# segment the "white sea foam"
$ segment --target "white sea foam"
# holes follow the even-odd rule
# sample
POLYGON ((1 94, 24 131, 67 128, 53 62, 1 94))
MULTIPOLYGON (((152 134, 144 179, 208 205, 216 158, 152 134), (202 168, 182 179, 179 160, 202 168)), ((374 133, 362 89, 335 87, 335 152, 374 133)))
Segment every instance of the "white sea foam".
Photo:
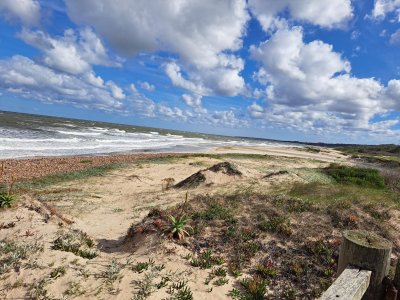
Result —
POLYGON ((285 144, 274 142, 237 139, 225 140, 213 140, 197 137, 187 137, 176 134, 161 134, 158 132, 129 132, 115 128, 91 127, 83 127, 73 124, 57 123, 55 127, 38 126, 34 128, 10 128, 0 127, 0 158, 17 158, 39 156, 77 155, 90 154, 102 154, 115 152, 146 151, 195 152, 202 151, 216 147, 223 146, 264 146, 269 147, 284 146, 285 144))

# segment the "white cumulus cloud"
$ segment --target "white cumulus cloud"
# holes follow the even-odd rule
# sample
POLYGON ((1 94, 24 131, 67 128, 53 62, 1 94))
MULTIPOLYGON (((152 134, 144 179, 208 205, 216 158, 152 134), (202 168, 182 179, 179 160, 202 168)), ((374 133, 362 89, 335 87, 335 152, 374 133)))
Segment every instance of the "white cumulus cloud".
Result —
POLYGON ((373 18, 381 19, 385 18, 387 14, 392 12, 400 8, 400 0, 376 0, 375 3, 372 13, 373 18))
POLYGON ((88 73, 81 77, 70 74, 62 73, 56 71, 46 66, 41 65, 26 57, 17 55, 8 59, 0 60, 0 87, 4 89, 21 95, 28 98, 33 98, 44 102, 53 103, 70 103, 78 106, 90 108, 96 108, 104 110, 114 110, 118 111, 122 105, 121 98, 115 90, 117 88, 115 84, 110 82, 107 86, 102 84, 102 80, 92 73, 88 73))
POLYGON ((252 12, 260 22, 264 30, 268 31, 272 26, 276 25, 278 15, 287 9, 290 13, 290 17, 295 20, 306 22, 326 28, 343 27, 353 16, 353 9, 351 4, 351 0, 278 0, 249 0, 249 5, 252 12))
POLYGON ((38 25, 40 18, 40 6, 39 1, 35 0, 0 0, 0 13, 4 15, 8 19, 12 19, 16 18, 21 21, 25 25, 38 25))
POLYGON ((23 41, 39 49, 43 52, 43 62, 48 66, 55 69, 72 74, 81 74, 90 70, 92 65, 116 66, 120 65, 116 62, 113 62, 109 57, 106 49, 101 41, 90 28, 85 28, 79 31, 79 35, 72 29, 65 30, 64 35, 60 37, 54 38, 50 36, 42 31, 36 31, 24 30, 18 35, 23 41))
POLYGON ((333 51, 332 46, 318 40, 307 43, 303 41, 303 31, 299 26, 289 29, 279 30, 267 41, 251 48, 251 56, 261 63, 262 67, 254 77, 267 87, 268 108, 264 108, 257 104, 250 105, 249 110, 251 116, 302 130, 320 130, 336 132, 358 130, 362 131, 375 130, 386 126, 387 131, 395 123, 389 122, 381 123, 381 127, 374 125, 373 118, 378 115, 382 115, 395 108, 395 103, 398 103, 398 86, 397 81, 392 81, 387 88, 378 81, 372 78, 359 78, 352 76, 350 63, 338 53, 333 51))
MULTIPOLYGON (((243 68, 241 60, 226 52, 232 52, 242 49, 242 38, 245 33, 245 26, 250 17, 247 9, 245 0, 219 0, 187 1, 173 0, 169 1, 159 0, 152 1, 142 0, 133 1, 127 0, 89 0, 85 1, 75 0, 66 0, 68 15, 77 23, 93 26, 97 32, 107 39, 114 48, 126 55, 133 55, 143 52, 169 51, 179 55, 179 60, 176 64, 185 69, 197 86, 204 85, 203 89, 208 89, 214 93, 229 96, 238 94, 244 90, 244 80, 239 74, 243 68)), ((194 87, 189 82, 185 82, 180 78, 176 67, 172 65, 166 72, 174 84, 193 92, 194 87)))

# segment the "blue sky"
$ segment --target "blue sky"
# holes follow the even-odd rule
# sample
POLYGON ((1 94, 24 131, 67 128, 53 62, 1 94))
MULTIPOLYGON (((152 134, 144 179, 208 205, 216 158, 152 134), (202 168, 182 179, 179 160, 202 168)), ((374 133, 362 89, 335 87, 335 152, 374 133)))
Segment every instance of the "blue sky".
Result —
POLYGON ((0 0, 0 109, 13 111, 79 118, 202 132, 289 140, 360 143, 400 143, 400 0, 281 0, 204 0, 200 1, 128 0, 0 0))

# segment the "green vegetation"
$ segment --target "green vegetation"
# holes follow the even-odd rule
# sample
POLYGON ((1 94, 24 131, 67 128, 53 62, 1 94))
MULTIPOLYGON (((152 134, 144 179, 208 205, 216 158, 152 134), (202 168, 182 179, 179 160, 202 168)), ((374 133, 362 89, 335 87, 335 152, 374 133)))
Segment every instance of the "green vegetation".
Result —
POLYGON ((97 253, 95 249, 94 250, 95 243, 87 234, 79 230, 74 230, 70 231, 58 231, 58 237, 54 240, 53 244, 52 249, 70 252, 74 254, 83 258, 90 259, 97 257, 97 253))
POLYGON ((33 282, 30 286, 29 291, 29 295, 30 299, 49 299, 48 290, 47 292, 46 286, 49 282, 49 279, 45 277, 33 282))
POLYGON ((263 263, 261 263, 257 265, 256 270, 258 274, 264 278, 269 278, 277 276, 278 270, 276 266, 275 267, 273 263, 271 260, 267 260, 263 263))
POLYGON ((192 229, 192 227, 187 223, 191 220, 183 216, 176 218, 170 215, 169 220, 170 218, 170 223, 168 231, 172 236, 172 237, 180 240, 184 239, 185 236, 189 236, 191 234, 187 231, 192 229))
POLYGON ((40 189, 51 185, 55 185, 63 182, 75 180, 80 180, 88 178, 94 176, 98 176, 102 175, 107 172, 120 168, 126 167, 128 164, 109 164, 104 166, 92 167, 88 168, 80 171, 74 172, 63 173, 51 175, 18 183, 15 185, 16 189, 20 191, 40 189))
MULTIPOLYGON (((7 183, 0 184, 0 209, 4 208, 8 208, 12 206, 12 205, 16 200, 15 196, 13 196, 12 191, 15 183, 15 179, 13 175, 11 175, 10 178, 11 182, 7 183)), ((0 182, 4 180, 4 182, 7 182, 7 178, 5 168, 4 162, 2 162, 0 168, 0 182)))
POLYGON ((193 219, 214 220, 226 220, 232 218, 232 216, 231 212, 220 204, 215 202, 209 202, 208 204, 207 202, 207 206, 206 210, 200 212, 196 212, 193 216, 193 219))
POLYGON ((264 296, 266 292, 268 284, 268 281, 258 276, 255 276, 251 278, 246 278, 242 280, 241 284, 245 291, 245 295, 240 297, 240 299, 262 300, 264 299, 264 296))
POLYGON ((378 170, 367 168, 349 167, 335 164, 331 164, 325 171, 328 175, 334 178, 338 183, 345 184, 354 184, 365 187, 374 188, 384 188, 385 184, 384 177, 380 174, 378 170))
POLYGON ((307 152, 314 153, 319 153, 322 151, 318 148, 312 147, 303 147, 305 148, 300 148, 298 149, 303 150, 307 152))
POLYGON ((191 261, 191 265, 195 267, 199 267, 203 269, 207 269, 211 268, 215 265, 221 265, 224 263, 224 259, 220 256, 216 256, 212 254, 212 249, 207 249, 209 250, 206 250, 200 254, 199 254, 197 258, 193 258, 191 261))
POLYGON ((7 208, 11 207, 11 206, 16 200, 15 196, 12 195, 8 193, 0 193, 0 208, 7 208))
POLYGON ((215 268, 214 273, 215 275, 221 277, 226 277, 227 273, 227 271, 222 267, 220 267, 216 269, 215 268))
POLYGON ((398 145, 391 144, 388 144, 384 145, 354 145, 340 146, 335 148, 338 150, 344 152, 348 154, 363 154, 378 155, 399 156, 400 154, 400 146, 398 145))
POLYGON ((218 278, 215 282, 214 280, 214 285, 218 286, 222 286, 228 283, 230 281, 226 278, 218 278))
POLYGON ((264 220, 260 222, 258 226, 260 230, 267 231, 274 233, 277 233, 289 236, 293 233, 290 227, 290 220, 288 217, 284 216, 273 216, 268 219, 270 220, 264 220))
POLYGON ((59 267, 54 269, 49 275, 51 279, 56 279, 65 275, 66 274, 66 270, 65 266, 61 266, 59 267))
POLYGON ((13 240, 0 240, 0 275, 7 273, 10 270, 20 265, 22 260, 28 259, 32 255, 38 252, 43 251, 43 245, 36 242, 34 243, 18 243, 13 240))
POLYGON ((169 300, 193 300, 193 295, 191 290, 184 281, 180 281, 180 282, 172 284, 169 290, 169 292, 171 295, 171 297, 167 299, 169 300))
POLYGON ((112 285, 112 283, 121 278, 121 277, 120 273, 122 268, 121 264, 118 263, 116 259, 112 259, 110 263, 106 268, 106 270, 102 273, 102 277, 104 277, 106 281, 106 283, 112 285))
POLYGON ((142 273, 144 271, 148 270, 150 266, 151 267, 154 266, 154 260, 150 259, 146 262, 139 262, 135 264, 132 268, 132 270, 136 271, 138 273, 142 273))
POLYGON ((300 183, 296 184, 289 190, 289 194, 291 197, 295 197, 308 202, 327 206, 336 204, 337 203, 349 203, 350 206, 353 203, 380 203, 383 205, 400 205, 400 197, 399 193, 384 189, 366 188, 357 185, 339 184, 323 184, 316 182, 311 183, 300 183))

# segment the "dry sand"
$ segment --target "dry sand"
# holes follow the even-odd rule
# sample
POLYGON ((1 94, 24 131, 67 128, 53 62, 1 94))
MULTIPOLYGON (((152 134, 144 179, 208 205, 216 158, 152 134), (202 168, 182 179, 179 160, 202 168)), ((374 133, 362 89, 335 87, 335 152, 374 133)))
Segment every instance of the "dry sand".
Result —
MULTIPOLYGON (((45 251, 34 254, 19 267, 4 275, 0 275, 0 298, 11 299, 25 299, 29 294, 47 291, 47 296, 56 299, 131 299, 138 291, 138 281, 143 280, 143 275, 132 271, 130 262, 143 262, 153 258, 159 264, 165 264, 165 269, 157 273, 154 281, 160 281, 163 276, 168 276, 172 281, 187 280, 195 299, 228 299, 227 292, 233 288, 234 280, 228 275, 229 283, 220 287, 204 285, 210 271, 191 267, 183 257, 188 254, 188 250, 168 240, 152 243, 123 243, 129 226, 140 221, 154 207, 164 208, 184 201, 186 191, 171 189, 163 192, 162 181, 166 178, 173 178, 177 182, 200 170, 211 166, 221 160, 205 157, 183 158, 167 163, 140 163, 131 161, 144 156, 112 156, 108 157, 77 157, 6 161, 7 171, 16 167, 24 172, 23 178, 49 174, 60 171, 80 170, 83 158, 93 160, 91 166, 112 162, 131 162, 127 167, 111 171, 99 176, 87 178, 79 181, 71 181, 19 196, 18 204, 13 208, 0 211, 0 225, 15 223, 14 227, 0 229, 0 240, 15 240, 21 243, 32 243, 36 241, 43 244, 45 251), (71 253, 52 249, 52 243, 58 235, 58 230, 78 229, 88 234, 97 244, 98 257, 90 260, 82 258, 71 253), (113 260, 121 267, 120 277, 113 282, 108 282, 104 273, 113 260), (50 278, 49 273, 61 266, 65 266, 66 274, 57 278, 50 278), (32 284, 43 282, 43 287, 32 288, 32 284), (71 225, 66 224, 65 220, 73 220, 71 225)), ((265 180, 260 179, 268 173, 284 169, 317 168, 324 166, 333 161, 343 162, 347 158, 337 152, 330 150, 315 154, 289 148, 277 149, 225 147, 213 150, 213 153, 253 153, 273 155, 271 159, 256 159, 232 158, 228 160, 237 165, 244 175, 232 181, 210 177, 214 184, 202 186, 189 192, 189 197, 199 194, 210 194, 242 189, 247 186, 264 191, 278 187, 284 181, 303 181, 302 177, 293 173, 275 176, 265 180)), ((148 299, 164 299, 170 296, 166 287, 154 291, 148 299)))

